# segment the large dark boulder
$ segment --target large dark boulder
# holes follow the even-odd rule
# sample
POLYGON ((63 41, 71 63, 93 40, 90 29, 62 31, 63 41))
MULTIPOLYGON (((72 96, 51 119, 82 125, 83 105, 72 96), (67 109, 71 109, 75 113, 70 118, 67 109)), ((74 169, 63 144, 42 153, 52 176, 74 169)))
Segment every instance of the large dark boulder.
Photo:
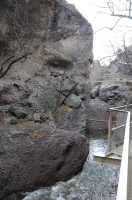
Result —
POLYGON ((125 85, 117 83, 111 82, 113 83, 105 82, 93 88, 92 92, 91 90, 91 95, 90 95, 92 99, 98 98, 102 101, 108 104, 108 105, 117 106, 117 105, 131 103, 131 100, 132 94, 125 85))
POLYGON ((90 23, 76 10, 74 6, 69 4, 64 0, 30 0, 6 0, 0 2, 0 6, 1 10, 0 15, 0 48, 0 145, 0 198, 3 199, 5 195, 16 191, 32 190, 41 186, 45 186, 50 185, 60 180, 66 180, 81 170, 88 152, 87 139, 83 136, 79 135, 76 131, 83 130, 86 128, 85 112, 85 102, 90 94, 90 85, 89 80, 90 66, 92 62, 93 31, 90 23), (60 129, 70 130, 68 132, 60 129))
POLYGON ((30 191, 42 186, 47 186, 52 184, 58 181, 66 181, 71 177, 76 174, 82 169, 88 153, 88 141, 86 137, 77 133, 69 132, 62 130, 50 128, 42 125, 37 124, 33 126, 31 125, 24 128, 16 127, 15 126, 11 127, 0 127, 0 200, 4 199, 5 195, 16 192, 23 191, 30 191))

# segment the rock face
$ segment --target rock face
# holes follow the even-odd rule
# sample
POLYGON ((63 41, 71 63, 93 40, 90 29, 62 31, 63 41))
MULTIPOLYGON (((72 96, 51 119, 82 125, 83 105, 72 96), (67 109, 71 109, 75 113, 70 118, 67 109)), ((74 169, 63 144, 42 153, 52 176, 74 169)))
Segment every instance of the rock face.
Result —
MULTIPOLYGON (((71 130, 72 127, 64 125, 69 123, 69 117, 72 121, 75 119, 70 117, 72 113, 80 113, 80 109, 82 109, 84 102, 79 99, 84 95, 89 96, 90 90, 89 77, 90 67, 93 58, 92 54, 93 32, 91 26, 80 14, 74 7, 73 5, 69 5, 66 1, 52 0, 37 0, 28 1, 24 0, 12 1, 6 0, 0 3, 1 9, 1 14, 0 12, 1 19, 0 26, 3 27, 0 31, 0 53, 1 59, 0 78, 0 105, 4 106, 24 101, 37 110, 34 112, 40 112, 53 114, 53 118, 54 126, 58 127, 59 126, 71 130), (61 107, 65 106, 67 113, 61 125, 60 119, 63 114, 61 107), (75 102, 72 99, 73 106, 67 99, 70 95, 74 95, 75 102), (54 115, 56 116, 54 120, 54 115)), ((77 125, 80 123, 76 123, 76 128, 74 125, 73 129, 82 128, 77 125)))
POLYGON ((102 132, 106 133, 108 132, 108 128, 109 112, 109 108, 108 104, 102 101, 97 97, 98 98, 92 99, 91 99, 89 103, 87 105, 87 109, 86 113, 87 119, 86 117, 87 121, 86 119, 87 131, 88 131, 96 133, 104 133, 102 132))
POLYGON ((32 190, 41 186, 46 186, 61 180, 66 180, 77 173, 82 169, 85 160, 88 153, 87 139, 79 133, 86 129, 86 102, 89 98, 90 93, 89 72, 93 57, 92 55, 93 33, 91 25, 86 21, 74 7, 63 0, 11 0, 0 1, 1 13, 0 28, 0 199, 4 199, 4 195, 14 192, 32 190))
POLYGON ((132 93, 128 90, 127 86, 126 86, 122 84, 113 83, 109 83, 105 82, 107 83, 103 83, 93 88, 93 90, 91 92, 91 98, 94 99, 97 97, 102 101, 108 103, 106 104, 114 106, 117 105, 128 104, 132 102, 132 93))
POLYGON ((88 110, 87 119, 87 129, 90 131, 103 131, 108 129, 109 112, 109 108, 112 107, 118 106, 131 103, 132 101, 132 94, 125 85, 117 83, 111 83, 105 82, 97 86, 95 86, 91 92, 91 98, 90 102, 87 106, 87 112, 88 110))
POLYGON ((32 126, 32 125, 25 128, 14 128, 0 127, 0 189, 0 199, 3 199, 5 194, 9 194, 13 192, 25 191, 32 190, 41 186, 47 186, 52 184, 58 181, 63 181, 67 180, 72 176, 76 174, 81 170, 87 156, 88 152, 88 142, 86 137, 82 135, 68 131, 54 129, 42 125, 38 125, 32 126))

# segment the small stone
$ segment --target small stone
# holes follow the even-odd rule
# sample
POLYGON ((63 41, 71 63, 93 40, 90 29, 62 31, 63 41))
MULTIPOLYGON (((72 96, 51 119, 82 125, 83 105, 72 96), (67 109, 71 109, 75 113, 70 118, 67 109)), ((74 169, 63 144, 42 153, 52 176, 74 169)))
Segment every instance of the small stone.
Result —
POLYGON ((46 116, 42 116, 41 114, 40 118, 43 122, 47 122, 45 121, 49 119, 50 118, 46 116))
POLYGON ((29 114, 26 119, 29 121, 33 121, 34 119, 34 117, 33 116, 29 114))
POLYGON ((15 113, 15 114, 18 119, 22 119, 26 118, 27 114, 25 111, 20 109, 21 110, 17 110, 15 113))
POLYGON ((40 113, 35 113, 33 116, 34 122, 42 123, 43 121, 43 119, 40 113))
POLYGON ((53 72, 52 71, 51 76, 58 77, 60 75, 59 72, 53 72))
POLYGON ((18 123, 18 120, 16 118, 12 118, 10 122, 10 124, 14 125, 18 123))
POLYGON ((114 98, 115 96, 115 94, 113 92, 111 93, 108 92, 107 96, 109 97, 107 98, 114 98))
POLYGON ((21 107, 15 107, 13 106, 9 108, 8 111, 8 112, 19 119, 23 119, 26 118, 27 114, 27 112, 25 108, 21 107))
POLYGON ((81 106, 82 102, 81 98, 80 97, 73 94, 72 94, 66 99, 65 103, 68 107, 77 109, 78 108, 81 106))

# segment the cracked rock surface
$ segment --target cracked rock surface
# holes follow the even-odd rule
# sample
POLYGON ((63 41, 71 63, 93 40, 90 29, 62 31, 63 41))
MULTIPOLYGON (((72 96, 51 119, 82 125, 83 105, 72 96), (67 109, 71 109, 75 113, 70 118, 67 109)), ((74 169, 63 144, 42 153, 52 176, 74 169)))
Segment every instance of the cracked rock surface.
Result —
POLYGON ((90 66, 93 59, 92 51, 93 43, 93 33, 91 25, 87 20, 83 18, 73 5, 69 5, 65 0, 35 0, 29 1, 23 0, 5 0, 0 2, 0 6, 1 10, 0 15, 0 48, 0 199, 3 199, 5 195, 15 192, 32 190, 42 186, 46 186, 62 180, 67 180, 81 170, 88 154, 88 141, 86 137, 80 134, 85 133, 86 125, 86 103, 89 99, 91 89, 89 79, 90 66))

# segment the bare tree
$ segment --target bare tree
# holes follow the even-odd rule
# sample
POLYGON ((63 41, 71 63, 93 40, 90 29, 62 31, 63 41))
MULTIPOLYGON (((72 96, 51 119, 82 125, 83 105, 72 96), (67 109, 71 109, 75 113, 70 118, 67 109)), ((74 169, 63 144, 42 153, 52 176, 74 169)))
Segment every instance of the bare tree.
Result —
POLYGON ((105 0, 106 3, 108 7, 109 11, 111 15, 112 16, 121 18, 125 18, 132 19, 132 0, 117 0, 119 1, 111 0, 105 0))
MULTIPOLYGON (((109 25, 104 27, 102 27, 98 30, 94 33, 96 33, 104 29, 106 29, 113 30, 119 22, 123 19, 127 19, 132 20, 132 0, 103 0, 101 4, 97 5, 96 5, 99 9, 99 10, 98 14, 102 14, 109 15, 116 18, 115 19, 114 21, 113 19, 113 25, 110 27, 109 25)), ((132 26, 131 27, 132 29, 132 26)))
MULTIPOLYGON (((120 60, 122 65, 127 68, 129 69, 130 73, 132 73, 132 52, 128 46, 132 45, 131 44, 131 41, 130 43, 126 42, 126 41, 128 37, 127 35, 129 35, 129 39, 131 37, 130 34, 132 30, 132 0, 102 0, 99 5, 98 3, 94 6, 98 7, 98 14, 102 14, 111 16, 113 20, 113 21, 112 25, 107 24, 105 27, 105 25, 98 29, 94 34, 98 33, 99 31, 103 31, 103 29, 107 29, 111 31, 116 28, 116 30, 121 29, 122 31, 122 42, 120 38, 120 43, 119 41, 118 45, 116 40, 112 41, 107 42, 110 43, 109 49, 112 49, 112 51, 111 55, 105 56, 100 59, 101 63, 106 60, 109 59, 117 59, 121 57, 122 56, 123 60, 120 60), (124 21, 122 22, 126 22, 126 24, 123 23, 123 27, 122 25, 121 27, 121 22, 119 21, 123 20, 124 18, 124 21), (117 51, 121 48, 121 52, 117 51), (128 25, 126 27, 127 21, 128 23, 128 25)), ((108 48, 108 43, 107 46, 108 48)))

